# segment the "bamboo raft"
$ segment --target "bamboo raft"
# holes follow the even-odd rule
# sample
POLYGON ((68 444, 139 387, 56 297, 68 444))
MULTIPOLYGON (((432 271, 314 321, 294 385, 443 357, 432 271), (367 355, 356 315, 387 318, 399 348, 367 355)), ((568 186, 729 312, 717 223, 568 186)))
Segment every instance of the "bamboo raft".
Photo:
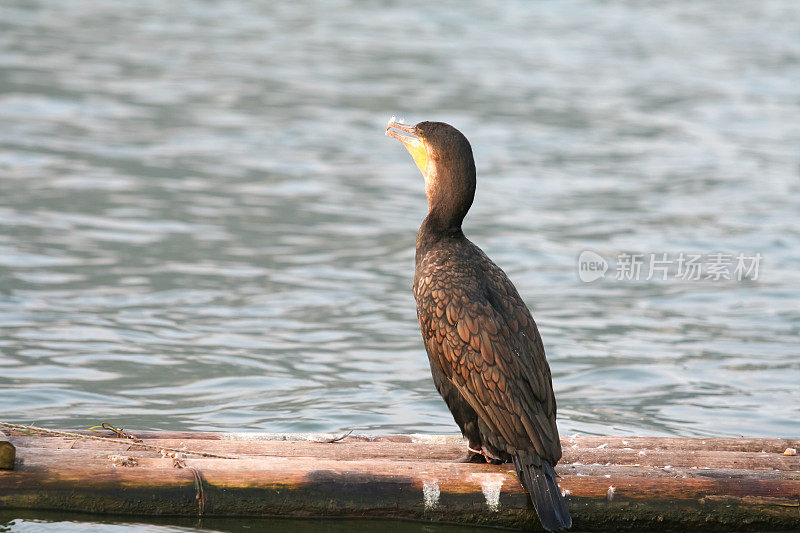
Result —
MULTIPOLYGON (((331 516, 395 518, 540 530, 539 522, 510 465, 466 464, 452 462, 464 453, 465 442, 457 436, 406 435, 390 436, 349 436, 332 443, 330 436, 240 433, 133 432, 135 436, 156 449, 139 449, 132 440, 116 442, 36 435, 15 430, 0 438, 0 468, 13 466, 13 470, 0 470, 0 510, 68 511, 126 515, 212 517, 253 516, 331 516), (200 457, 165 449, 185 449, 234 458, 200 457)), ((564 458, 556 469, 574 521, 573 531, 657 530, 661 532, 701 529, 707 531, 775 530, 800 528, 800 457, 790 454, 800 443, 797 439, 597 437, 563 437, 564 458)))

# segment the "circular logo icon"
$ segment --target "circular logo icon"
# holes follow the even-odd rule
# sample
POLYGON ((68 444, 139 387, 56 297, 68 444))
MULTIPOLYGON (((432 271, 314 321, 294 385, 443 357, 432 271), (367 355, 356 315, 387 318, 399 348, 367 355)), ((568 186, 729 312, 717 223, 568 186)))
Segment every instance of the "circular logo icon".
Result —
POLYGON ((593 282, 604 277, 608 269, 608 262, 596 252, 589 250, 585 250, 580 253, 578 260, 578 276, 581 281, 587 283, 593 282))

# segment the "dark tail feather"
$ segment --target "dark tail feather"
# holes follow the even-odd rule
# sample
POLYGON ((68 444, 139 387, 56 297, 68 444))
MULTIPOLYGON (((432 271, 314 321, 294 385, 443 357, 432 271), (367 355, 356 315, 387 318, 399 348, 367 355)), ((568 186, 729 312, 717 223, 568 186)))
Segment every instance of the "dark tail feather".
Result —
POLYGON ((572 521, 565 500, 560 491, 556 479, 556 474, 552 466, 533 452, 523 452, 513 457, 513 463, 523 487, 529 494, 532 502, 537 512, 543 527, 548 531, 558 531, 572 527, 572 521))

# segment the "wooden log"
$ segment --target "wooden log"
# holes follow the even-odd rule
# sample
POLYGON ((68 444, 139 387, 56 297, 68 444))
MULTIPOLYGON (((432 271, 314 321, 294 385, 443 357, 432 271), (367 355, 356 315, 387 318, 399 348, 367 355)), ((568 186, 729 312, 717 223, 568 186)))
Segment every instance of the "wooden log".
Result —
POLYGON ((9 440, 5 433, 0 431, 0 470, 10 470, 14 469, 16 452, 15 447, 9 440))
MULTIPOLYGON (((237 459, 180 458, 164 457, 157 451, 129 450, 125 444, 12 434, 18 457, 18 470, 0 473, 0 509, 70 510, 101 513, 200 516, 331 516, 388 517, 539 529, 539 522, 510 465, 464 464, 451 462, 464 451, 464 441, 450 436, 349 437, 337 443, 320 442, 320 436, 281 436, 248 438, 248 434, 160 434, 133 432, 150 444, 234 455, 237 459)), ((800 458, 782 455, 786 447, 798 448, 798 439, 676 439, 601 437, 563 438, 564 459, 557 469, 577 530, 710 530, 785 529, 800 526, 800 458)))
MULTIPOLYGON (((346 447, 328 446, 324 443, 312 441, 264 440, 242 440, 166 439, 146 439, 145 442, 178 449, 187 447, 212 453, 227 454, 237 454, 284 457, 322 457, 340 460, 348 460, 353 457, 367 458, 415 458, 419 460, 440 461, 451 459, 460 455, 465 445, 460 440, 434 445, 427 442, 397 442, 378 440, 371 442, 355 440, 346 442, 346 447), (388 443, 392 446, 376 446, 375 443, 388 443)), ((613 448, 604 448, 564 445, 562 464, 615 464, 637 466, 657 466, 792 470, 800 467, 797 457, 784 456, 776 448, 774 452, 689 450, 681 453, 661 447, 651 448, 642 447, 640 441, 631 439, 630 443, 637 447, 613 448)), ((120 444, 41 437, 23 437, 14 440, 18 447, 61 448, 68 446, 73 449, 102 450, 121 450, 120 444)))
MULTIPOLYGON (((799 440, 783 438, 721 438, 717 437, 703 438, 593 436, 568 437, 561 437, 562 447, 566 448, 579 442, 581 447, 588 448, 596 447, 621 448, 633 447, 637 449, 664 449, 676 451, 690 450, 723 451, 783 452, 786 448, 797 447, 799 440)), ((127 430, 125 432, 141 439, 202 440, 288 441, 293 442, 324 442, 338 438, 337 434, 303 434, 240 432, 235 433, 211 432, 127 430)), ((445 444, 464 445, 461 436, 453 435, 406 434, 402 435, 366 435, 350 434, 339 442, 383 442, 445 444)), ((114 433, 83 430, 67 430, 80 434, 113 436, 114 433)))

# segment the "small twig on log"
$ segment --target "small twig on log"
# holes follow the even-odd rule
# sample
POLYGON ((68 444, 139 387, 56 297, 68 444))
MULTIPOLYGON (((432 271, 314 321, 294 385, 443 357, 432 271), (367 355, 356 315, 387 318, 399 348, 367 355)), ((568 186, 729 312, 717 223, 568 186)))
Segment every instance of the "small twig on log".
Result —
POLYGON ((138 438, 131 434, 125 433, 122 428, 117 428, 107 422, 103 422, 100 426, 93 426, 89 428, 90 431, 97 432, 97 428, 101 428, 113 432, 117 438, 123 438, 130 439, 136 442, 142 442, 142 440, 138 438))
POLYGON ((199 451, 185 450, 154 445, 138 442, 133 442, 129 439, 119 439, 99 436, 85 435, 73 432, 54 430, 32 426, 28 426, 3 422, 0 422, 0 426, 23 431, 32 431, 59 436, 79 439, 94 440, 113 443, 123 444, 134 447, 164 452, 168 452, 207 457, 226 459, 237 459, 237 456, 217 454, 199 451))
POLYGON ((350 430, 341 436, 335 437, 326 441, 328 443, 334 443, 339 442, 343 440, 351 434, 353 433, 353 430, 350 430))
POLYGON ((205 494, 203 484, 203 479, 199 471, 194 468, 190 468, 191 471, 195 479, 195 483, 197 491, 196 498, 198 501, 198 516, 202 517, 204 512, 205 502, 205 494))

